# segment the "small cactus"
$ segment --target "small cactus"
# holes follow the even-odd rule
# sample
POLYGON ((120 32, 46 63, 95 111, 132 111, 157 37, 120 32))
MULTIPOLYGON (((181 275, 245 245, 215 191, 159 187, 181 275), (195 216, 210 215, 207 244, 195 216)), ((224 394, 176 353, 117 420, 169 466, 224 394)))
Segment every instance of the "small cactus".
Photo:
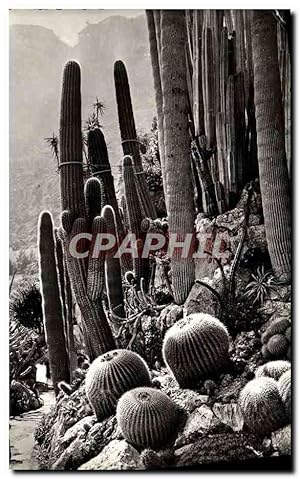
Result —
POLYGON ((287 338, 282 334, 274 334, 269 340, 267 344, 267 347, 272 356, 276 358, 280 358, 286 356, 289 346, 289 342, 287 338))
POLYGON ((193 386, 200 379, 205 379, 209 378, 222 370, 228 361, 229 338, 227 330, 223 324, 217 319, 207 314, 201 313, 191 315, 184 319, 180 320, 171 327, 167 332, 164 339, 163 348, 163 354, 165 362, 168 365, 180 386, 193 386))
POLYGON ((291 324, 289 320, 285 318, 278 318, 271 322, 271 323, 263 334, 261 339, 263 344, 266 344, 273 335, 278 334, 284 334, 287 328, 291 326, 291 324))
POLYGON ((291 363, 287 361, 282 360, 279 360, 275 361, 271 361, 263 365, 258 367, 255 373, 255 378, 262 377, 270 377, 276 380, 277 381, 286 371, 290 370, 291 366, 291 363))
POLYGON ((149 447, 156 448, 171 440, 176 430, 178 419, 179 410, 176 404, 164 393, 156 389, 147 387, 143 388, 139 387, 124 394, 118 402, 117 411, 117 421, 123 435, 128 442, 138 447, 143 448, 149 447))
POLYGON ((137 354, 131 351, 127 350, 116 349, 102 355, 95 359, 88 370, 86 378, 86 393, 92 408, 99 421, 114 413, 119 398, 127 391, 138 386, 147 386, 151 383, 149 370, 143 359, 137 354))
POLYGON ((285 408, 286 413, 290 421, 291 419, 292 412, 291 407, 292 398, 291 387, 291 369, 289 369, 279 378, 278 385, 279 392, 283 403, 285 408))
POLYGON ((277 384, 274 379, 265 377, 260 377, 252 380, 244 387, 240 394, 238 404, 244 420, 244 422, 253 433, 257 435, 265 436, 281 427, 287 423, 287 419, 283 403, 282 402, 277 384))

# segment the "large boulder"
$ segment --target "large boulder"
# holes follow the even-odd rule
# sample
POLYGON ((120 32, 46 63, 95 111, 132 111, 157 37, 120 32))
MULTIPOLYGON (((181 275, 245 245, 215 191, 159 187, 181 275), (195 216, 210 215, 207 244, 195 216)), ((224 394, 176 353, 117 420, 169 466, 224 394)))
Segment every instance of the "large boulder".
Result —
POLYGON ((91 471, 104 470, 113 470, 117 471, 122 470, 144 470, 145 467, 141 459, 140 454, 135 448, 124 440, 113 440, 95 457, 79 467, 78 470, 87 470, 91 471))
POLYGON ((212 279, 206 277, 201 280, 209 286, 207 287, 202 284, 196 283, 194 284, 186 301, 184 306, 188 315, 193 313, 197 313, 201 312, 209 314, 213 316, 217 316, 219 308, 219 302, 216 296, 208 287, 215 289, 219 293, 221 293, 222 287, 221 281, 216 282, 212 279))

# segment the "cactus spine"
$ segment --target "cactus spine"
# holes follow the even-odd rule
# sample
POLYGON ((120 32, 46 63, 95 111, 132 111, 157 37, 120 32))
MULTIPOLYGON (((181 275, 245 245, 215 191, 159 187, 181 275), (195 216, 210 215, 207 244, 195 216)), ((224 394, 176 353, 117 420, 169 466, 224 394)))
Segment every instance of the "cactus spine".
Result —
MULTIPOLYGON (((162 82, 165 153, 165 163, 167 204, 170 234, 176 234, 178 240, 185 239, 187 234, 194 234, 194 201, 193 196, 190 145, 188 118, 187 114, 188 98, 186 79, 186 63, 184 50, 185 34, 184 24, 185 20, 184 11, 161 10, 161 44, 162 82)), ((177 304, 182 304, 187 297, 194 281, 195 272, 193 259, 189 256, 188 258, 181 258, 181 254, 174 252, 171 259, 172 279, 172 284, 174 295, 174 299, 177 304)))
POLYGON ((118 400, 125 392, 138 386, 147 386, 151 383, 149 370, 144 360, 138 354, 128 350, 120 350, 113 350, 95 359, 88 370, 85 383, 87 396, 97 418, 100 421, 114 413, 118 400))
POLYGON ((117 410, 117 421, 123 435, 127 441, 136 446, 143 448, 149 447, 153 448, 157 448, 171 440, 176 430, 178 421, 178 409, 175 403, 164 393, 156 389, 145 387, 140 387, 129 391, 122 396, 118 403, 117 410))
POLYGON ((217 319, 205 313, 197 313, 179 321, 172 326, 166 333, 163 344, 163 354, 164 360, 171 370, 179 385, 183 387, 194 386, 196 382, 202 379, 206 379, 221 372, 226 366, 228 362, 229 338, 228 333, 224 325, 217 319))
POLYGON ((277 384, 274 379, 265 377, 259 377, 249 382, 240 393, 239 400, 239 407, 245 423, 252 432, 257 435, 264 436, 278 429, 286 424, 287 420, 283 404, 281 400, 277 384))
POLYGON ((98 232, 102 222, 92 217, 101 211, 101 187, 98 179, 92 178, 86 187, 84 196, 82 164, 81 106, 80 79, 80 67, 76 62, 71 61, 66 64, 63 74, 63 84, 61 102, 60 133, 60 156, 61 194, 63 212, 61 218, 64 231, 64 249, 74 296, 82 314, 83 328, 87 352, 91 360, 116 346, 101 302, 101 277, 104 278, 103 261, 94 262, 89 256, 81 255, 74 255, 70 250, 71 241, 77 233, 83 234, 84 238, 77 243, 77 252, 84 253, 90 249, 86 238, 94 235, 98 232))
POLYGON ((58 383, 62 381, 70 382, 70 375, 66 345, 63 320, 63 310, 61 300, 55 250, 55 243, 52 219, 51 214, 46 211, 41 213, 39 220, 38 232, 39 265, 41 288, 43 313, 45 330, 51 375, 56 396, 59 392, 58 383))
POLYGON ((124 155, 128 155, 132 156, 137 178, 137 186, 141 205, 146 215, 154 219, 157 215, 153 204, 150 197, 144 175, 140 153, 139 146, 137 139, 135 124, 133 113, 129 84, 126 69, 124 63, 121 61, 116 61, 114 67, 114 71, 115 87, 119 122, 122 145, 124 155))

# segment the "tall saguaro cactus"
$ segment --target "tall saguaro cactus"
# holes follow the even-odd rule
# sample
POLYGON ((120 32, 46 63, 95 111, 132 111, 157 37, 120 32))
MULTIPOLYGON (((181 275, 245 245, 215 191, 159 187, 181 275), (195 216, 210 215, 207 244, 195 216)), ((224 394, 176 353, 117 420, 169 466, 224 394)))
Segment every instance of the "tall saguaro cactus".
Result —
POLYGON ((254 68, 254 97, 256 116, 259 172, 267 242, 272 266, 275 274, 283 279, 290 279, 291 275, 291 217, 290 186, 288 176, 285 148, 284 117, 282 101, 280 78, 278 62, 276 21, 271 11, 261 10, 254 10, 252 18, 253 58, 254 68))
POLYGON ((157 217, 155 209, 150 197, 144 175, 140 153, 139 146, 137 139, 135 123, 132 106, 128 78, 125 66, 122 61, 116 61, 114 67, 114 71, 115 87, 119 122, 122 145, 124 155, 128 155, 132 156, 135 168, 135 172, 137 179, 137 186, 141 200, 141 204, 146 216, 154 219, 157 217))
POLYGON ((94 245, 96 235, 102 232, 104 227, 103 221, 99 217, 101 210, 101 185, 97 178, 89 179, 84 191, 83 187, 81 137, 81 104, 80 81, 80 67, 76 62, 71 61, 66 64, 63 74, 63 85, 61 101, 60 134, 60 165, 62 206, 63 210, 61 219, 64 239, 64 249, 71 282, 75 298, 81 312, 87 352, 91 360, 116 346, 102 305, 101 298, 104 276, 104 261, 92 258, 93 248, 89 248, 87 243, 88 235, 92 237, 91 245, 94 245), (83 238, 77 243, 76 254, 71 250, 72 242, 79 233, 83 238), (84 255, 87 251, 89 256, 84 255))
POLYGON ((60 381, 70 382, 70 374, 68 362, 68 356, 64 331, 63 314, 58 276, 54 234, 52 219, 50 212, 45 211, 40 214, 38 229, 38 238, 39 264, 41 288, 44 322, 49 359, 51 376, 56 396, 59 392, 58 385, 60 381))
MULTIPOLYGON (((194 206, 192 182, 190 143, 188 128, 188 97, 186 79, 186 65, 184 49, 185 38, 184 11, 161 10, 161 46, 162 82, 165 153, 165 165, 166 181, 165 190, 168 198, 167 203, 170 234, 177 234, 178 239, 184 239, 187 233, 194 233, 194 206)), ((179 304, 183 303, 188 295, 194 281, 194 263, 191 257, 181 259, 180 254, 173 254, 171 259, 172 281, 175 301, 179 304)))

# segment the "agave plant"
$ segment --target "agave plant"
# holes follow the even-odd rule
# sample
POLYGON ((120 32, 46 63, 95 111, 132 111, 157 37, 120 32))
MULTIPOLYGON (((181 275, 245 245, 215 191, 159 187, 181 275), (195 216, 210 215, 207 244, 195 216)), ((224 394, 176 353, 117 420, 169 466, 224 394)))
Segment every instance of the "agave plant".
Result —
POLYGON ((277 283, 271 271, 265 271, 263 264, 262 266, 258 267, 255 274, 251 274, 253 280, 246 287, 244 295, 244 298, 251 301, 255 304, 262 305, 266 298, 270 298, 270 294, 272 291, 275 292, 277 291, 276 287, 277 283))
POLYGON ((9 309, 11 319, 16 321, 19 324, 40 334, 43 332, 42 300, 38 282, 25 281, 22 286, 18 286, 10 296, 9 309))
POLYGON ((57 162, 57 166, 59 163, 59 156, 58 143, 58 139, 57 134, 56 136, 54 132, 51 137, 44 138, 45 142, 46 141, 50 148, 53 155, 57 162))
POLYGON ((93 107, 95 111, 97 120, 98 120, 100 113, 100 116, 103 116, 105 108, 105 106, 96 96, 96 100, 94 104, 93 102, 93 107))

